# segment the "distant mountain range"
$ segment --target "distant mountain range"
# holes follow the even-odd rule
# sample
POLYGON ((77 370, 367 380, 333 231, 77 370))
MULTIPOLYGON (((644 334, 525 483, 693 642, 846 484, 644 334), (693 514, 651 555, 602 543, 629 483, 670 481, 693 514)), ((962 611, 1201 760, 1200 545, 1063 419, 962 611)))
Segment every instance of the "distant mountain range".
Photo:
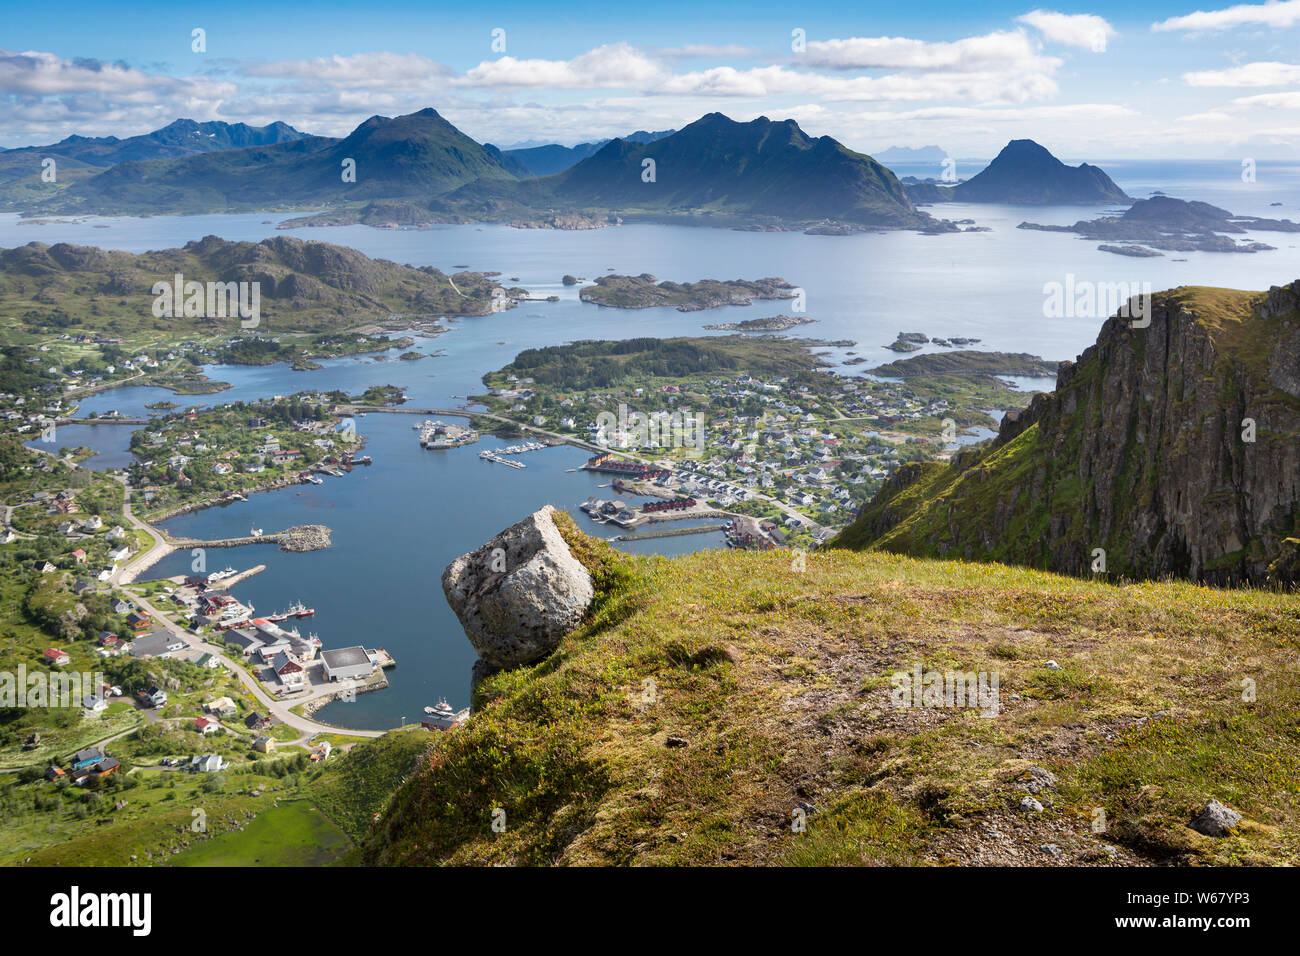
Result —
MULTIPOLYGON (((554 144, 503 151, 468 137, 431 108, 400 117, 371 116, 344 139, 307 135, 281 122, 264 127, 179 120, 158 131, 126 139, 71 137, 55 145, 0 152, 0 203, 29 215, 195 213, 316 209, 313 215, 286 225, 421 225, 433 222, 496 221, 554 228, 587 228, 630 216, 749 228, 799 228, 835 233, 874 227, 947 231, 958 228, 918 210, 912 202, 1100 203, 1130 201, 1102 170, 1086 164, 1069 168, 1032 140, 1013 140, 984 171, 955 187, 927 181, 905 187, 887 167, 827 136, 810 137, 792 120, 757 119, 743 124, 713 112, 677 131, 638 132, 613 140, 566 147, 554 144), (50 154, 60 158, 58 181, 42 182, 40 160, 50 154)), ((889 149, 882 155, 909 162, 947 156, 939 147, 889 149)))
POLYGON ((149 133, 126 138, 70 136, 60 142, 47 145, 0 150, 0 207, 25 208, 52 198, 68 187, 119 163, 178 158, 206 153, 291 142, 305 136, 291 126, 278 122, 262 127, 216 122, 199 123, 189 119, 178 119, 167 126, 149 133), (47 171, 46 160, 52 160, 52 183, 42 177, 47 171))
POLYGON ((176 159, 123 163, 75 184, 46 205, 47 210, 66 213, 140 212, 144 211, 197 212, 287 208, 310 203, 326 204, 378 198, 423 197, 440 194, 474 180, 513 180, 522 169, 510 170, 497 149, 471 140, 431 109, 395 118, 370 117, 343 140, 308 135, 272 145, 212 152, 176 159))
MULTIPOLYGON (((546 176, 562 172, 594 154, 612 140, 606 139, 598 141, 578 144, 571 147, 554 144, 545 144, 537 146, 503 150, 504 155, 519 162, 533 176, 546 176)), ((620 138, 628 142, 645 143, 652 142, 672 135, 676 130, 649 132, 640 130, 620 138)))
POLYGON ((938 146, 927 146, 919 148, 899 147, 891 147, 873 154, 878 161, 888 164, 923 164, 928 163, 939 164, 949 157, 949 152, 938 146))
POLYGON ((280 121, 258 128, 241 123, 201 122, 183 118, 152 132, 123 139, 114 136, 102 137, 86 137, 74 135, 52 145, 4 150, 0 154, 8 156, 20 155, 59 156, 72 159, 91 166, 108 167, 123 162, 178 158, 202 153, 259 146, 269 146, 302 138, 305 134, 280 121))
MULTIPOLYGON (((941 224, 915 209, 898 179, 884 166, 828 137, 808 137, 793 120, 740 123, 714 112, 679 131, 640 132, 601 144, 503 151, 467 137, 431 108, 397 118, 371 117, 343 140, 302 134, 286 126, 224 130, 216 139, 261 138, 276 142, 140 161, 124 161, 98 172, 84 164, 51 195, 25 195, 28 214, 190 213, 326 207, 304 224, 355 222, 404 225, 438 221, 514 221, 565 228, 603 222, 616 215, 687 217, 707 223, 785 228, 831 220, 857 227, 938 229, 941 224), (537 175, 557 166, 560 172, 537 175)), ((175 140, 188 143, 198 129, 171 128, 151 135, 155 152, 175 140)), ((81 151, 101 162, 122 145, 97 140, 81 151)), ((11 190, 39 178, 39 167, 26 162, 26 178, 11 190)))
POLYGON ((1039 144, 1030 139, 1012 140, 986 168, 969 180, 950 186, 934 183, 909 184, 907 188, 910 197, 916 202, 986 202, 1016 204, 1080 204, 1127 203, 1132 201, 1101 168, 1084 163, 1076 167, 1067 166, 1039 144))

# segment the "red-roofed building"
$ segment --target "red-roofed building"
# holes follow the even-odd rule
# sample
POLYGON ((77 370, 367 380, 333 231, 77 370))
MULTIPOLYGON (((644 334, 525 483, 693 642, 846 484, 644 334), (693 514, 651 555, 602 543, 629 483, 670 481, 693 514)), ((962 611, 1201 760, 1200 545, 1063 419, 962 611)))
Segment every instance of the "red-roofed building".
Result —
POLYGON ((199 717, 194 722, 195 727, 202 735, 206 736, 219 731, 220 727, 217 721, 208 717, 199 717))
POLYGON ((79 563, 86 561, 86 552, 82 549, 77 549, 72 552, 73 558, 79 563))
POLYGON ((48 648, 44 653, 44 659, 46 663, 57 666, 62 666, 67 665, 70 661, 70 656, 63 650, 56 648, 48 648))

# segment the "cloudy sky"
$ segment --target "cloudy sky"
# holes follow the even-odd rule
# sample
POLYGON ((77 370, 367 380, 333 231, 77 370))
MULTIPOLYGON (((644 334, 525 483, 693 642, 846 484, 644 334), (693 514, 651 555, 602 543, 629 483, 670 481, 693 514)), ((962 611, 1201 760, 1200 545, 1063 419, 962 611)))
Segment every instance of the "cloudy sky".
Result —
POLYGON ((308 132, 341 136, 372 114, 397 115, 432 105, 472 137, 505 146, 527 141, 574 143, 644 129, 676 128, 716 110, 738 119, 792 117, 813 135, 829 134, 860 151, 935 144, 960 157, 989 157, 1011 138, 1032 137, 1065 158, 1300 156, 1300 0, 1239 4, 1178 0, 1137 3, 1102 0, 1076 5, 921 0, 913 3, 668 0, 540 3, 350 2, 73 2, 9 5, 0 32, 0 146, 50 143, 70 134, 126 136, 148 131, 180 117, 261 124, 280 119, 308 132))

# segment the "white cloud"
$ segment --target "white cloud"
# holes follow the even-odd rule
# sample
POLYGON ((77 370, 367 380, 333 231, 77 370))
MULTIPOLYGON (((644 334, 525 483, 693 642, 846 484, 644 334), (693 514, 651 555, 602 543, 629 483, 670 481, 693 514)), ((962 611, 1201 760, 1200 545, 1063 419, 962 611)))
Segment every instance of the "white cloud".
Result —
POLYGON ((1059 65, 1059 60, 1040 56, 1024 32, 1018 30, 997 32, 950 42, 933 42, 901 37, 851 38, 807 42, 807 52, 798 56, 812 67, 845 70, 874 68, 893 69, 943 70, 962 72, 997 70, 1009 72, 1026 67, 1048 72, 1059 65))
POLYGON ((1038 9, 1020 16, 1017 20, 1037 29, 1049 40, 1067 45, 1090 49, 1095 52, 1106 52, 1108 39, 1118 35, 1112 25, 1102 17, 1090 14, 1071 15, 1038 9))
POLYGON ((0 94, 19 96, 51 96, 92 93, 124 96, 146 91, 170 91, 196 95, 229 92, 233 87, 227 83, 219 83, 205 79, 176 78, 146 72, 121 63, 111 63, 87 58, 65 59, 52 53, 31 51, 21 53, 0 49, 0 94))
POLYGON ((242 70, 246 75, 260 78, 305 80, 314 88, 329 85, 345 86, 349 89, 388 89, 437 88, 445 85, 444 80, 453 73, 448 67, 421 55, 381 51, 346 56, 334 56, 308 59, 275 61, 248 65, 242 70))
POLYGON ((223 102, 238 92, 236 83, 204 76, 179 78, 142 70, 120 62, 112 63, 86 58, 67 59, 50 52, 33 51, 19 52, 0 49, 0 129, 6 147, 46 143, 74 132, 89 135, 113 134, 127 136, 158 128, 183 116, 202 121, 217 118, 223 102))
POLYGON ((1197 124, 1209 122, 1214 123, 1231 122, 1235 119, 1228 114, 1217 111, 1210 111, 1201 113, 1184 115, 1176 118, 1174 122, 1183 123, 1193 123, 1197 124))
POLYGON ((1190 86, 1217 87, 1254 87, 1287 85, 1300 82, 1300 65, 1277 62, 1254 62, 1222 70, 1191 72, 1183 74, 1183 81, 1190 86))
POLYGON ((642 88, 659 80, 666 73, 662 65, 641 51, 624 42, 598 47, 571 60, 518 59, 508 56, 482 62, 454 81, 456 85, 486 87, 540 87, 560 89, 619 88, 642 88))
POLYGON ((668 95, 763 97, 792 94, 817 97, 827 101, 919 101, 949 99, 983 102, 1019 102, 1049 98, 1059 91, 1052 77, 1041 73, 1027 72, 1016 75, 990 71, 965 73, 933 72, 913 74, 897 73, 875 77, 867 76, 845 77, 790 70, 782 65, 743 70, 725 66, 675 75, 662 82, 655 92, 668 95))
POLYGON ((1152 30, 1158 32, 1182 31, 1223 30, 1244 25, 1260 25, 1278 28, 1290 27, 1300 21, 1300 0, 1280 0, 1263 4, 1241 4, 1215 11, 1200 11, 1158 22, 1152 25, 1152 30))
POLYGON ((667 57, 700 57, 733 58, 751 57, 756 53, 752 48, 736 45, 691 44, 677 48, 667 48, 656 50, 656 55, 667 57))
POLYGON ((1300 109, 1300 92, 1279 92, 1238 98, 1233 100, 1234 105, 1244 107, 1261 107, 1271 109, 1300 109))

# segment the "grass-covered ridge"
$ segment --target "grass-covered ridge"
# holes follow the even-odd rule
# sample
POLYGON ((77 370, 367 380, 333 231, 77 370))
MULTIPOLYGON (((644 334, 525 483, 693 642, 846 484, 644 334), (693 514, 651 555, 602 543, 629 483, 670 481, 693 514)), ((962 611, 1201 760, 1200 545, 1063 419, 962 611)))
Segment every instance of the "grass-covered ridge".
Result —
POLYGON ((566 639, 552 657, 533 667, 494 675, 480 687, 482 707, 466 726, 439 738, 424 767, 402 787, 361 848, 360 859, 370 864, 999 863, 1280 863, 1296 861, 1300 742, 1293 729, 1298 693, 1292 669, 1300 627, 1300 601, 1256 591, 1223 591, 1177 583, 1107 584, 1006 567, 841 551, 810 554, 798 572, 790 554, 705 551, 678 559, 626 558, 566 527, 580 559, 597 571, 603 595, 589 623, 566 639), (963 708, 893 708, 890 676, 920 663, 925 669, 998 672, 1002 712, 993 719, 963 708), (1234 835, 1216 842, 1185 825, 1211 796, 1238 808, 1246 818, 1234 835), (1039 815, 1019 811, 1021 775, 1033 765, 1057 775, 1039 815), (791 832, 796 807, 806 814, 807 832, 791 832), (1245 678, 1257 682, 1255 702, 1242 701, 1245 678), (1106 831, 1093 833, 1096 808, 1105 810, 1106 831))
POLYGON ((0 250, 0 312, 22 326, 73 333, 107 332, 124 337, 155 329, 194 335, 241 334, 240 317, 186 316, 179 302, 172 316, 154 314, 155 283, 173 283, 178 273, 188 282, 258 282, 261 318, 255 332, 334 331, 401 315, 413 320, 433 316, 490 313, 494 283, 481 273, 460 273, 450 277, 431 267, 418 268, 368 256, 347 247, 280 236, 257 242, 233 242, 210 236, 182 247, 136 254, 85 246, 33 242, 16 248, 0 250))

